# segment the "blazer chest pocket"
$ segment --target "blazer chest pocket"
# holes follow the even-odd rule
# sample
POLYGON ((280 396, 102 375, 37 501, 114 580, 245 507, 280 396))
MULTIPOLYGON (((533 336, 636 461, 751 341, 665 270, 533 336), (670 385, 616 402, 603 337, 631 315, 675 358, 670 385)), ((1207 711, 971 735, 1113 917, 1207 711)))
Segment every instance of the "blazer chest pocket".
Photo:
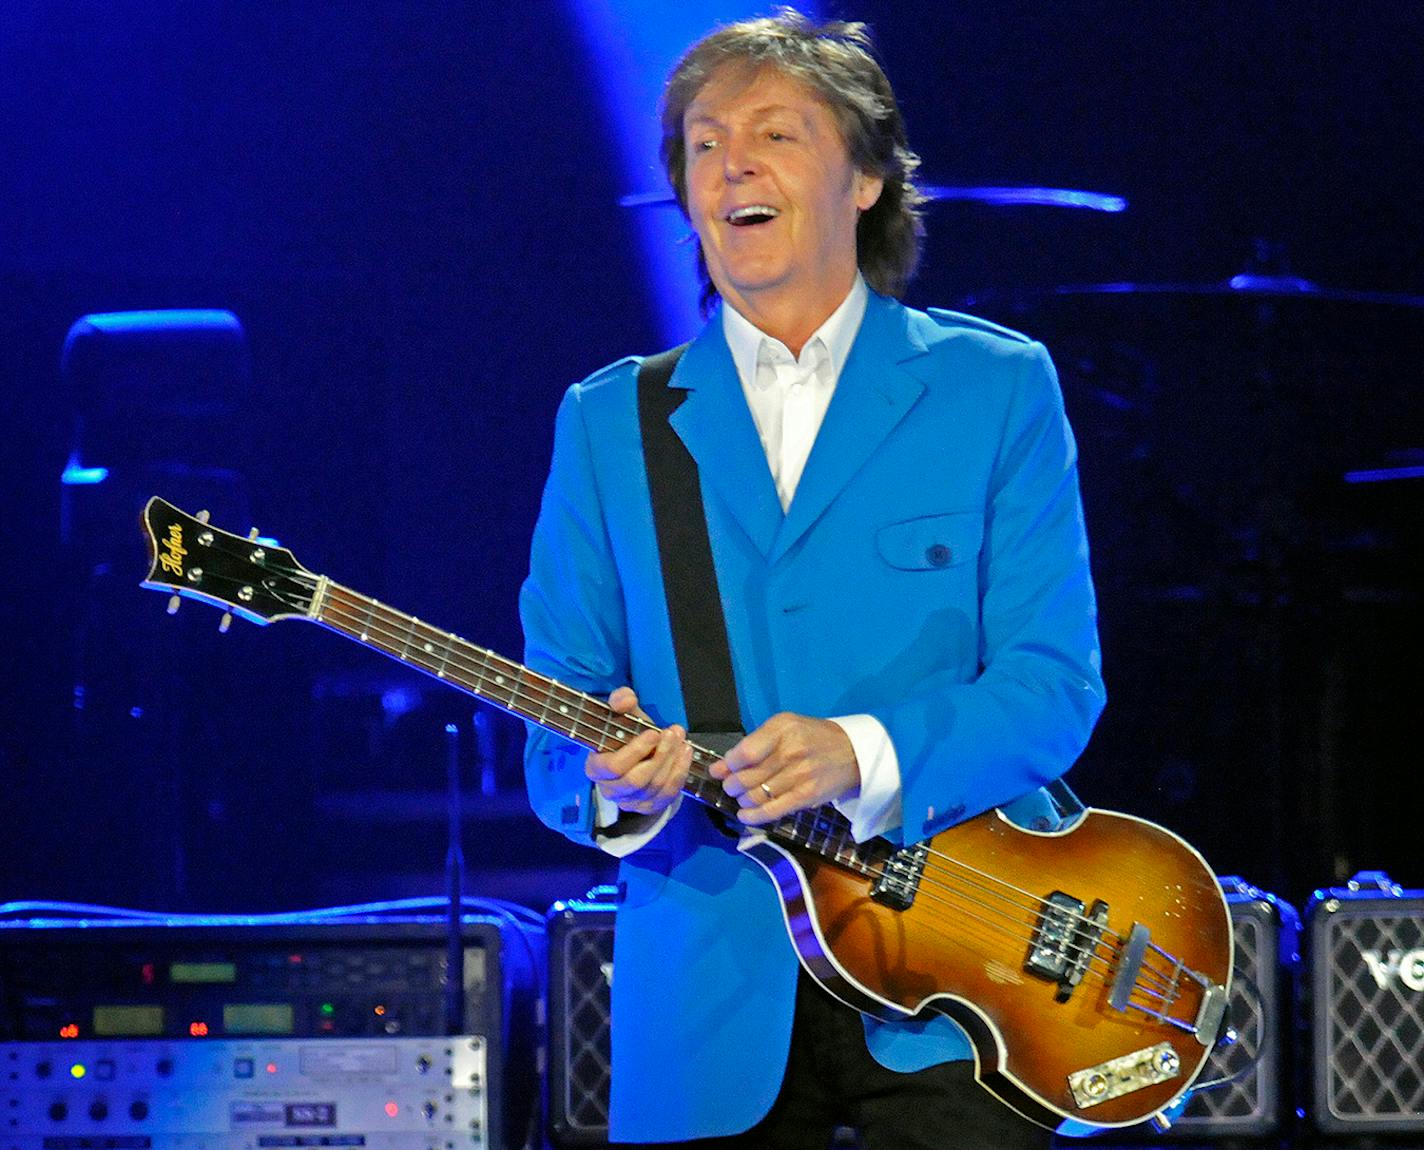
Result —
POLYGON ((901 570, 932 571, 950 569, 977 560, 982 543, 983 515, 979 512, 962 512, 918 517, 882 526, 877 533, 877 547, 882 558, 893 567, 901 570))

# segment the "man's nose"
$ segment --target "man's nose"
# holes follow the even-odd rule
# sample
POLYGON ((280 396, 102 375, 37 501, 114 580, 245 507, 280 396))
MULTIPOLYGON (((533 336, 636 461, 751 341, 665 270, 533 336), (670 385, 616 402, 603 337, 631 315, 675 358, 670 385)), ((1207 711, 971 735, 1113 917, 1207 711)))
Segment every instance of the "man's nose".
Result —
POLYGON ((758 169, 758 161, 753 148, 748 141, 733 138, 728 140, 723 150, 724 178, 734 182, 755 175, 758 169))

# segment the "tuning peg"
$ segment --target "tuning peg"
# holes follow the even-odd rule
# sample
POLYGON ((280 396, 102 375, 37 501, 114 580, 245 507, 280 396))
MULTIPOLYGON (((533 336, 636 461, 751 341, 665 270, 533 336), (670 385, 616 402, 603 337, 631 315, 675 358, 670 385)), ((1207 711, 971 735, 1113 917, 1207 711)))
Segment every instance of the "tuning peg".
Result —
POLYGON ((258 528, 254 527, 250 529, 247 537, 249 541, 254 541, 258 539, 260 533, 258 528))
POLYGON ((205 509, 197 512, 194 518, 199 522, 205 524, 209 523, 210 512, 205 509))
POLYGON ((233 621, 233 617, 230 611, 225 611, 220 619, 219 628, 219 632, 225 634, 229 629, 233 621))
POLYGON ((169 598, 166 611, 169 616, 176 614, 181 602, 181 598, 179 594, 175 593, 169 598))

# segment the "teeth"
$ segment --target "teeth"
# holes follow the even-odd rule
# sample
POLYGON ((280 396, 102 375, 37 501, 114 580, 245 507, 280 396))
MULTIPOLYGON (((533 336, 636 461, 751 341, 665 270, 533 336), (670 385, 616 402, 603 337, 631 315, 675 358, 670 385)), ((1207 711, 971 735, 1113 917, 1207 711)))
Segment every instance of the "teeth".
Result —
POLYGON ((768 205, 757 204, 736 208, 726 216, 727 222, 734 222, 740 219, 745 219, 753 217, 774 217, 780 214, 779 210, 768 205))

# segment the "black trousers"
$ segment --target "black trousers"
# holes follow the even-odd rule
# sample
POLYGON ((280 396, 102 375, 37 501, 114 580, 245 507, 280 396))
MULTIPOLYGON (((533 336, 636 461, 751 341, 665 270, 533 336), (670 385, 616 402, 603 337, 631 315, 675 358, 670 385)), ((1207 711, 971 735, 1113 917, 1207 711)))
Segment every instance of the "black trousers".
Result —
POLYGON ((744 1134, 672 1144, 687 1150, 827 1150, 837 1126, 855 1128, 862 1150, 1048 1150, 1052 1134, 1022 1118, 976 1082, 971 1061, 945 1063, 910 1074, 884 1069, 867 1051, 860 1015, 828 994, 802 970, 799 980, 788 1066, 781 1090, 768 1115, 744 1134))

